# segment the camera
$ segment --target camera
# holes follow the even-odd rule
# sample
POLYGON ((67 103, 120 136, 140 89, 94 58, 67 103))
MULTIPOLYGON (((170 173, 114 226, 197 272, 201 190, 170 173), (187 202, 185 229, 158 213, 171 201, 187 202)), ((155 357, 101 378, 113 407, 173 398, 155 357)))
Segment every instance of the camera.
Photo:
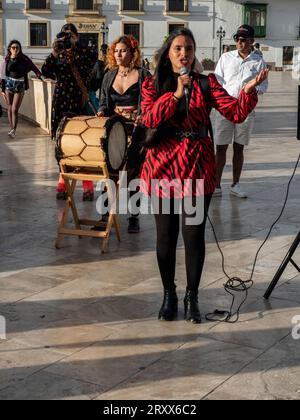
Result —
POLYGON ((56 37, 57 45, 57 49, 60 51, 68 49, 71 49, 72 45, 71 39, 72 35, 71 33, 67 32, 59 32, 56 37))

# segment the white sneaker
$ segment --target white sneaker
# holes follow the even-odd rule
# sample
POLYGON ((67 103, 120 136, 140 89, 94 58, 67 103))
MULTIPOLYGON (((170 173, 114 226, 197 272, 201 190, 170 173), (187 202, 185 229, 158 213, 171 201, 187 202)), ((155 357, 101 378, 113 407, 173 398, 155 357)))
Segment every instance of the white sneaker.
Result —
POLYGON ((222 195, 222 188, 220 187, 216 187, 214 193, 213 192, 213 197, 221 197, 222 195))
POLYGON ((8 136, 11 138, 15 138, 16 132, 16 131, 17 130, 13 129, 9 131, 8 136))
POLYGON ((231 187, 230 192, 232 194, 240 198, 247 198, 247 194, 241 188, 240 184, 238 183, 235 184, 235 185, 231 187))

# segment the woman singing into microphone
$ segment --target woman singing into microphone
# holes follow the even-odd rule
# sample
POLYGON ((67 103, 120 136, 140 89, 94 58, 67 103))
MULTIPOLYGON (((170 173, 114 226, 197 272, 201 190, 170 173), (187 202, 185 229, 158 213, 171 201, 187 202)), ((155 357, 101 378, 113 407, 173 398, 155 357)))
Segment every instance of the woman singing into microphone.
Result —
POLYGON ((155 215, 157 234, 157 257, 164 290, 164 299, 159 314, 159 319, 169 321, 176 319, 178 304, 175 281, 176 250, 179 231, 179 214, 175 210, 178 201, 184 201, 188 196, 194 204, 202 193, 205 212, 202 222, 193 225, 186 223, 190 216, 182 205, 182 231, 184 240, 187 282, 186 294, 184 300, 185 320, 195 323, 201 323, 201 318, 198 302, 198 292, 205 256, 205 227, 207 212, 215 186, 215 163, 213 143, 208 134, 209 118, 210 111, 213 107, 229 120, 235 123, 242 123, 257 104, 256 86, 267 78, 267 71, 263 71, 254 79, 246 83, 238 99, 231 97, 220 85, 212 73, 206 79, 208 87, 208 94, 204 92, 202 80, 206 77, 194 72, 196 44, 192 32, 187 29, 180 29, 168 38, 158 53, 155 75, 145 80, 142 89, 142 119, 147 128, 157 129, 156 136, 147 144, 149 148, 141 174, 143 190, 160 201, 159 211, 155 215), (169 214, 162 211, 163 201, 167 199, 171 203, 169 214), (177 179, 174 189, 164 188, 165 181, 169 183, 177 179), (157 184, 153 187, 153 180, 164 181, 157 184), (185 98, 185 87, 188 88, 189 96, 185 98), (178 182, 183 187, 177 191, 178 182))

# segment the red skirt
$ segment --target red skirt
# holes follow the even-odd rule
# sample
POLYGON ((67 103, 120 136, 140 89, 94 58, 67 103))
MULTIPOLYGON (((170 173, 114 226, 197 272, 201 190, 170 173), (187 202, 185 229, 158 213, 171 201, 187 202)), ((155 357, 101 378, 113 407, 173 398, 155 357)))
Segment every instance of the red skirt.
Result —
POLYGON ((168 139, 164 140, 157 146, 148 150, 141 174, 141 189, 144 194, 152 195, 163 198, 182 198, 189 196, 212 194, 215 191, 216 181, 215 156, 213 143, 209 137, 194 139, 185 138, 181 141, 177 139, 168 139))

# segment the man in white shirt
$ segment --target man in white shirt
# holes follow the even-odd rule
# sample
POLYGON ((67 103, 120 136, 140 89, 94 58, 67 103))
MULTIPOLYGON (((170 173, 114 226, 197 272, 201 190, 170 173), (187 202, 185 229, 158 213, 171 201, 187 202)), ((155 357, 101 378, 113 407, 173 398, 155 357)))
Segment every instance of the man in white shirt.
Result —
MULTIPOLYGON (((238 98, 240 91, 247 82, 252 79, 267 67, 265 62, 262 57, 257 54, 252 52, 252 47, 254 40, 254 29, 248 25, 243 25, 238 28, 237 33, 233 37, 236 43, 236 50, 222 54, 215 70, 215 74, 219 82, 227 91, 232 96, 238 98)), ((232 123, 219 114, 216 115, 215 130, 216 155, 217 177, 217 187, 214 196, 222 196, 221 181, 222 175, 226 162, 226 154, 229 144, 233 143, 233 181, 230 192, 234 195, 241 198, 246 198, 247 194, 242 189, 239 183, 244 161, 244 147, 249 144, 250 136, 254 121, 255 112, 253 111, 243 123, 239 124, 232 123)), ((262 84, 257 87, 258 94, 262 94, 266 92, 268 85, 267 79, 262 84)))

